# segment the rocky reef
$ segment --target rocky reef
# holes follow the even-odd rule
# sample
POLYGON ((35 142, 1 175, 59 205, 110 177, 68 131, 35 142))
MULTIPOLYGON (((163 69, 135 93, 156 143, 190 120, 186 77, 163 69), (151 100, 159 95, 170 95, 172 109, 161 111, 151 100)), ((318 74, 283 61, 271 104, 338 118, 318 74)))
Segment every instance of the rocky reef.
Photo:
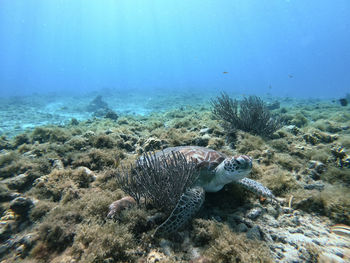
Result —
POLYGON ((343 236, 332 230, 332 226, 339 224, 350 225, 350 115, 348 108, 328 102, 292 103, 280 101, 280 107, 273 107, 274 114, 280 114, 284 125, 267 137, 236 130, 234 140, 212 114, 210 104, 206 103, 150 114, 145 116, 125 114, 111 118, 97 118, 72 122, 58 126, 41 126, 13 137, 0 136, 0 210, 1 214, 0 235, 0 257, 3 262, 226 262, 350 262, 350 238, 345 226, 343 236), (162 213, 152 206, 125 204, 116 217, 109 219, 107 215, 109 206, 112 202, 126 197, 111 172, 121 165, 128 167, 144 152, 180 145, 194 145, 212 148, 228 155, 245 154, 253 157, 254 161, 251 178, 260 182, 272 190, 279 204, 275 205, 234 185, 227 185, 220 192, 207 195, 204 206, 192 222, 171 238, 157 238, 153 236, 155 228, 164 220, 162 213))

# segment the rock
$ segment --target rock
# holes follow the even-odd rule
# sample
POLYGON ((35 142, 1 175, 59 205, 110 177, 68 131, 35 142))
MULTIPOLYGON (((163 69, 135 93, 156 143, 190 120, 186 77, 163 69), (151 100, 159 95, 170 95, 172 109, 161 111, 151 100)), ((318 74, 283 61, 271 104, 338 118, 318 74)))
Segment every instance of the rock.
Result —
POLYGON ((271 235, 271 236, 273 239, 274 240, 281 243, 286 244, 287 244, 287 240, 288 240, 286 236, 282 235, 278 235, 280 234, 276 235, 271 235))
POLYGON ((321 178, 319 172, 318 174, 315 170, 311 170, 309 176, 314 180, 319 180, 321 178))
POLYGON ((20 242, 26 246, 26 248, 29 248, 33 246, 38 238, 38 234, 36 233, 29 233, 25 235, 21 238, 20 242))
POLYGON ((62 161, 59 159, 55 159, 51 161, 53 161, 52 167, 53 165, 53 169, 62 170, 64 170, 64 166, 62 161))
POLYGON ((108 119, 115 120, 116 120, 120 117, 113 111, 111 110, 107 112, 104 117, 108 119))
POLYGON ((238 224, 241 223, 245 223, 243 222, 244 220, 242 216, 241 212, 237 211, 231 215, 230 216, 230 220, 233 221, 231 220, 236 221, 234 222, 238 224))
POLYGON ((279 259, 283 259, 285 257, 283 253, 279 252, 277 252, 277 258, 279 259))
MULTIPOLYGON (((105 258, 103 261, 103 263, 114 263, 115 262, 113 258, 109 257, 110 258, 105 258)), ((75 263, 74 259, 72 263, 75 263)))
POLYGON ((284 247, 281 245, 277 243, 278 244, 273 244, 269 247, 274 251, 278 250, 285 251, 284 247))
POLYGON ((209 134, 213 132, 213 129, 209 128, 204 128, 199 131, 199 133, 202 134, 200 135, 209 134))
POLYGON ((16 190, 20 191, 26 188, 31 182, 31 181, 27 174, 21 174, 14 177, 3 180, 2 183, 6 184, 8 188, 12 190, 16 190))
POLYGON ((207 134, 206 134, 202 136, 194 139, 193 142, 195 145, 200 146, 206 147, 208 145, 210 138, 211 137, 207 134))
POLYGON ((314 237, 314 234, 310 231, 305 231, 304 234, 304 236, 312 238, 314 237))
POLYGON ((280 108, 280 103, 279 101, 276 101, 272 102, 267 103, 267 105, 266 105, 269 110, 275 110, 280 108))
POLYGON ((303 137, 306 142, 310 144, 315 145, 319 143, 319 142, 316 137, 311 135, 312 134, 304 134, 303 137))
MULTIPOLYGON (((13 211, 9 210, 7 210, 1 218, 0 221, 0 243, 4 240, 8 239, 12 234, 13 236, 14 230, 15 230, 17 225, 15 219, 15 214, 13 211)), ((0 257, 1 259, 1 254, 0 257)))
POLYGON ((18 197, 16 198, 10 202, 10 209, 17 214, 24 217, 28 215, 28 213, 33 205, 33 203, 31 199, 23 197, 18 197))
MULTIPOLYGON (((38 239, 38 235, 33 233, 30 233, 23 236, 19 235, 15 235, 16 232, 21 232, 19 231, 12 231, 11 234, 6 241, 1 244, 0 249, 0 258, 6 254, 12 253, 15 252, 16 256, 20 256, 22 258, 28 256, 30 250, 35 244, 38 239)), ((18 230, 17 227, 16 230, 18 230)))
POLYGON ((162 142, 160 139, 155 138, 151 137, 152 138, 148 138, 144 144, 144 148, 145 152, 156 150, 159 150, 161 148, 162 142))
MULTIPOLYGON (((5 136, 0 136, 0 149, 11 149, 12 145, 11 147, 11 144, 5 136)), ((1 132, 2 130, 1 128, 0 130, 0 134, 4 134, 1 132)), ((1 156, 1 151, 0 154, 1 156)))
POLYGON ((22 245, 18 246, 15 251, 16 251, 16 253, 20 255, 23 254, 24 250, 25 252, 25 247, 22 243, 22 245))
POLYGON ((163 253, 155 251, 154 249, 152 252, 151 250, 147 256, 146 263, 151 263, 164 262, 167 258, 163 253))
POLYGON ((337 145, 331 149, 335 162, 336 160, 340 168, 346 167, 350 167, 350 158, 347 153, 345 149, 345 147, 337 145))
POLYGON ((217 221, 218 222, 222 222, 223 221, 221 217, 219 215, 215 215, 211 217, 211 219, 217 221))
POLYGON ((294 234, 299 233, 300 234, 304 234, 304 231, 300 228, 291 228, 290 230, 289 228, 289 233, 294 234))
POLYGON ((273 159, 273 158, 275 154, 275 152, 269 149, 267 149, 263 151, 261 155, 261 160, 259 160, 263 163, 268 164, 266 165, 270 164, 273 159))
POLYGON ((254 228, 249 229, 247 233, 246 234, 247 238, 254 240, 262 240, 262 238, 259 226, 255 225, 257 226, 252 227, 254 228))
POLYGON ((239 232, 247 232, 248 231, 248 227, 243 223, 241 223, 237 225, 236 230, 239 232))
POLYGON ((0 246, 0 257, 2 257, 10 251, 12 246, 13 245, 9 244, 9 242, 6 242, 1 245, 0 246))
POLYGON ((164 239, 161 239, 159 244, 162 250, 165 255, 171 257, 173 255, 172 250, 171 248, 173 244, 168 240, 164 239))
POLYGON ((273 216, 275 218, 277 218, 279 216, 280 212, 279 210, 274 208, 272 205, 268 205, 267 208, 267 214, 273 216))
POLYGON ((300 133, 300 129, 294 125, 289 125, 285 127, 286 130, 291 133, 295 135, 298 135, 300 133))
MULTIPOLYGON (((3 223, 3 221, 0 225, 0 241, 6 240, 7 239, 11 236, 12 232, 11 228, 11 224, 7 223, 3 223)), ((4 248, 4 245, 2 245, 1 247, 0 245, 0 259, 1 257, 2 252, 1 252, 4 248)))
POLYGON ((287 243, 296 249, 298 249, 298 245, 294 242, 292 241, 290 241, 287 243))
POLYGON ((325 185, 324 183, 320 182, 315 182, 317 183, 310 184, 306 184, 304 185, 304 189, 309 190, 313 190, 315 189, 321 191, 324 189, 325 185))
POLYGON ((257 208, 254 208, 249 211, 248 212, 246 216, 250 219, 254 220, 262 214, 262 209, 259 207, 255 207, 257 208))
POLYGON ((122 148, 126 150, 127 152, 131 152, 135 150, 135 146, 129 141, 128 141, 124 143, 122 148))
POLYGON ((91 178, 91 181, 95 181, 97 177, 95 173, 88 168, 84 166, 80 166, 79 168, 78 166, 78 169, 84 171, 84 172, 86 176, 91 178))
POLYGON ((87 111, 91 112, 95 112, 99 110, 107 110, 109 109, 108 105, 104 100, 103 102, 102 97, 103 96, 99 95, 92 100, 86 108, 87 111))
POLYGON ((265 232, 260 234, 262 234, 262 236, 263 240, 270 244, 274 243, 273 242, 273 240, 270 234, 265 232))
POLYGON ((94 132, 90 130, 88 131, 86 131, 83 135, 83 137, 88 138, 95 136, 95 132, 94 132))
POLYGON ((19 196, 21 195, 17 193, 11 193, 11 192, 7 190, 5 191, 1 191, 0 194, 0 202, 5 202, 10 201, 14 199, 19 196))
POLYGON ((310 177, 314 180, 319 180, 322 173, 326 171, 326 167, 323 163, 319 161, 311 160, 308 165, 308 169, 310 170, 310 177))
POLYGON ((200 256, 196 258, 195 258, 190 261, 190 263, 212 263, 212 260, 204 256, 200 256))
POLYGON ((114 133, 113 132, 111 129, 107 129, 104 133, 107 135, 114 133))
POLYGON ((328 253, 322 253, 320 256, 320 261, 318 262, 326 262, 343 263, 350 262, 344 260, 340 257, 339 256, 328 253))
POLYGON ((70 122, 70 125, 74 126, 79 125, 79 121, 75 118, 72 118, 70 122))
POLYGON ((343 252, 338 250, 336 250, 332 252, 337 256, 341 258, 345 258, 343 257, 345 256, 343 252))
POLYGON ((292 213, 293 211, 293 209, 289 207, 283 207, 282 209, 283 213, 288 214, 292 213))
POLYGON ((291 221, 295 226, 300 226, 300 224, 301 224, 298 216, 293 216, 293 219, 292 217, 291 221))
POLYGON ((320 245, 320 242, 318 240, 314 239, 312 239, 312 242, 316 244, 316 245, 320 245))
POLYGON ((319 173, 323 173, 325 171, 326 167, 323 163, 319 161, 311 160, 310 162, 309 160, 308 167, 310 169, 314 169, 319 173))
POLYGON ((315 145, 321 143, 331 143, 339 138, 337 134, 329 134, 318 130, 314 130, 311 134, 309 133, 304 135, 303 137, 306 142, 310 144, 315 145))
POLYGON ((264 215, 264 217, 263 218, 267 225, 272 227, 277 228, 280 226, 279 222, 273 217, 269 215, 264 215))
POLYGON ((102 109, 97 109, 97 110, 93 112, 93 117, 100 118, 104 118, 108 113, 109 111, 110 113, 110 109, 108 108, 100 108, 102 109))

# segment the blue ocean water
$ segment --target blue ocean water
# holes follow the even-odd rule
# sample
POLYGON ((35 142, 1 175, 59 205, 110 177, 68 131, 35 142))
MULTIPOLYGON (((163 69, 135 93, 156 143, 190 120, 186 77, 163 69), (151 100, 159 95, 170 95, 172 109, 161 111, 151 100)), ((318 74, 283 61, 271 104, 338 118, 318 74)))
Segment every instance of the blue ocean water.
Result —
POLYGON ((0 0, 0 96, 7 96, 54 92, 79 94, 106 89, 151 91, 160 89, 165 95, 169 91, 207 90, 214 91, 226 90, 244 94, 269 94, 280 96, 331 98, 344 96, 350 89, 350 2, 346 0, 325 1, 313 0, 200 0, 167 0, 103 0, 99 1, 85 0, 0 0))

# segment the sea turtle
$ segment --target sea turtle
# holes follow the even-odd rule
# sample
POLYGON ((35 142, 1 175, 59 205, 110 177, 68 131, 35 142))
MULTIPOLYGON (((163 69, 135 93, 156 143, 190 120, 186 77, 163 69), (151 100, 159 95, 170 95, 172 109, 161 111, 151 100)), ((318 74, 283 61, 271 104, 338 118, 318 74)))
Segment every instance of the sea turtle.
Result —
MULTIPOLYGON (((168 218, 156 229, 155 236, 166 235, 176 231, 191 219, 194 214, 199 210, 203 203, 205 198, 205 192, 216 192, 222 189, 227 183, 235 183, 258 195, 275 200, 274 196, 270 190, 254 180, 246 178, 252 168, 252 158, 245 155, 240 155, 228 157, 222 153, 208 148, 196 146, 180 146, 176 147, 170 147, 155 153, 155 157, 160 158, 167 158, 171 153, 179 152, 184 155, 187 160, 195 162, 199 173, 198 178, 193 186, 185 191, 181 196, 175 207, 168 218)), ((114 202, 110 207, 110 215, 114 213, 115 207, 119 205, 114 202)))
POLYGON ((191 219, 194 214, 199 210, 203 203, 205 198, 205 192, 216 192, 222 189, 227 183, 235 183, 256 194, 273 200, 277 200, 271 191, 260 183, 246 177, 250 172, 252 168, 252 158, 246 155, 240 155, 228 157, 222 153, 208 148, 196 146, 179 146, 166 148, 162 151, 156 153, 156 157, 166 156, 174 152, 179 152, 183 154, 188 161, 194 161, 199 172, 199 176, 193 187, 188 189, 183 193, 174 209, 166 221, 159 226, 156 230, 156 235, 160 235, 172 233, 176 231, 191 219))

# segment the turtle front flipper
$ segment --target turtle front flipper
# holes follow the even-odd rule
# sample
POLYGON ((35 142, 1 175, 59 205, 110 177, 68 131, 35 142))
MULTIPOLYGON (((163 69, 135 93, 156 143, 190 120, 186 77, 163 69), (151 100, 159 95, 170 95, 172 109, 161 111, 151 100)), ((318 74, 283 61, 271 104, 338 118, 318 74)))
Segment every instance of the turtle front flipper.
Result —
POLYGON ((243 178, 242 180, 236 181, 236 183, 242 186, 246 189, 256 194, 264 197, 269 198, 272 200, 276 200, 276 198, 273 194, 268 188, 264 186, 260 183, 251 179, 247 178, 243 178))
POLYGON ((205 190, 201 187, 194 187, 186 190, 186 192, 182 194, 177 204, 168 219, 159 226, 156 230, 154 236, 162 236, 170 234, 175 232, 181 227, 187 223, 193 216, 197 212, 198 212, 204 201, 205 197, 205 190))

